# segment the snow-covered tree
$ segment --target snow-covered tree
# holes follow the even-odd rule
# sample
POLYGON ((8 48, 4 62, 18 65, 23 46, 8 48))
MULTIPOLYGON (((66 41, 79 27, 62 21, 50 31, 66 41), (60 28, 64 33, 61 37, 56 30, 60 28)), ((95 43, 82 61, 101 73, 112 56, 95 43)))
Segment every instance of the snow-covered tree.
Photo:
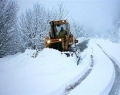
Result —
POLYGON ((57 8, 56 9, 56 14, 57 12, 56 16, 57 14, 56 18, 57 20, 66 19, 67 19, 68 13, 68 12, 65 8, 64 4, 63 3, 59 3, 57 8))
POLYGON ((10 48, 8 48, 12 45, 11 38, 12 40, 13 26, 15 25, 17 18, 16 20, 17 14, 17 8, 18 10, 17 3, 15 1, 9 0, 0 0, 0 57, 5 56, 3 55, 7 55, 10 50, 10 48))
POLYGON ((41 49, 43 47, 44 43, 44 39, 46 35, 47 35, 49 30, 48 23, 49 19, 48 21, 48 13, 45 8, 46 7, 44 7, 41 5, 37 3, 37 5, 36 3, 33 7, 33 9, 30 9, 26 11, 26 14, 21 16, 20 21, 20 30, 23 34, 24 39, 26 47, 29 47, 33 49, 41 49))
POLYGON ((117 30, 111 30, 113 31, 109 31, 109 39, 113 42, 118 43, 119 41, 119 34, 117 30))
POLYGON ((16 23, 15 27, 14 25, 14 30, 12 34, 12 38, 11 41, 12 39, 13 49, 14 49, 13 53, 22 52, 26 51, 25 50, 24 41, 23 36, 21 32, 22 31, 19 31, 18 23, 16 23))
POLYGON ((84 29, 83 31, 83 26, 78 23, 77 24, 74 20, 71 26, 71 31, 73 35, 77 38, 83 36, 84 36, 84 31, 83 33, 84 29))

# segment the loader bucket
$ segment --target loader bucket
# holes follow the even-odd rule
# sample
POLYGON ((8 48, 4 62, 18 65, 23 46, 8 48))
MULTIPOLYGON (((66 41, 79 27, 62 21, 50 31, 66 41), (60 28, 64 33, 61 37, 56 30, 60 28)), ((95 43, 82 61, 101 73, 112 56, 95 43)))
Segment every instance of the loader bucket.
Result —
POLYGON ((51 43, 49 46, 49 48, 51 48, 61 51, 63 51, 62 44, 61 42, 56 42, 58 43, 51 43))

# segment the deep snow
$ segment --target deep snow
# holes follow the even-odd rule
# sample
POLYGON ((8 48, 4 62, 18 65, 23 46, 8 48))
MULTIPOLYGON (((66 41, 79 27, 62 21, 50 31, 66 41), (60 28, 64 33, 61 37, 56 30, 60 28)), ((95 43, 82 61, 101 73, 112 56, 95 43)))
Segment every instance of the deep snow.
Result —
POLYGON ((0 95, 29 95, 62 95, 64 92, 65 88, 71 84, 72 84, 84 75, 85 73, 88 69, 92 69, 89 75, 74 89, 69 92, 69 95, 107 95, 112 87, 115 75, 115 73, 113 65, 109 58, 106 56, 96 44, 97 43, 101 45, 102 47, 110 56, 115 58, 118 62, 117 62, 120 67, 120 56, 119 52, 120 44, 115 44, 107 40, 97 39, 91 39, 88 44, 88 48, 84 50, 81 54, 82 59, 77 67, 77 65, 75 56, 73 57, 66 57, 66 55, 62 54, 58 51, 53 49, 50 49, 46 48, 41 51, 36 58, 31 57, 35 51, 27 49, 24 53, 19 53, 15 55, 7 56, 3 58, 0 58, 0 95), (92 53, 93 55, 93 62, 94 64, 92 68, 90 67, 91 63, 91 59, 90 57, 92 53), (117 51, 112 51, 115 50, 117 51))

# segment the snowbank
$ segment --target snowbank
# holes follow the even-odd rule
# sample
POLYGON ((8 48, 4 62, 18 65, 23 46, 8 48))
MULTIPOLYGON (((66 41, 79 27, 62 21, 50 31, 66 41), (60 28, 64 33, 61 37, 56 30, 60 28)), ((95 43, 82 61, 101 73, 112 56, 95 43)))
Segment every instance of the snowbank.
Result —
MULTIPOLYGON (((61 54, 59 51, 52 49, 45 48, 43 51, 39 52, 38 56, 35 58, 31 57, 35 52, 35 51, 27 49, 25 52, 25 53, 18 54, 13 56, 8 56, 4 58, 0 59, 0 77, 1 75, 0 82, 0 95, 6 94, 7 95, 19 95, 17 94, 24 95, 46 95, 52 93, 58 89, 62 87, 64 87, 68 84, 85 69, 88 65, 87 61, 85 64, 80 63, 78 67, 76 61, 77 60, 73 57, 68 57, 64 54, 61 54)), ((84 53, 83 55, 85 55, 84 53)))

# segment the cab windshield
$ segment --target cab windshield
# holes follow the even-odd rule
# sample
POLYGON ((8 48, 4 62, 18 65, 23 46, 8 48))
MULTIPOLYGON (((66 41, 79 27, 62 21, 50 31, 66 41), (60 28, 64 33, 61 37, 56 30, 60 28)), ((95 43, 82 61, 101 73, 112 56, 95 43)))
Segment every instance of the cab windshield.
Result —
POLYGON ((55 28, 56 37, 60 38, 58 37, 60 37, 60 32, 62 31, 66 31, 67 29, 66 30, 66 26, 67 25, 63 24, 59 26, 56 25, 55 28), (61 28, 62 28, 63 29, 61 29, 61 28))

